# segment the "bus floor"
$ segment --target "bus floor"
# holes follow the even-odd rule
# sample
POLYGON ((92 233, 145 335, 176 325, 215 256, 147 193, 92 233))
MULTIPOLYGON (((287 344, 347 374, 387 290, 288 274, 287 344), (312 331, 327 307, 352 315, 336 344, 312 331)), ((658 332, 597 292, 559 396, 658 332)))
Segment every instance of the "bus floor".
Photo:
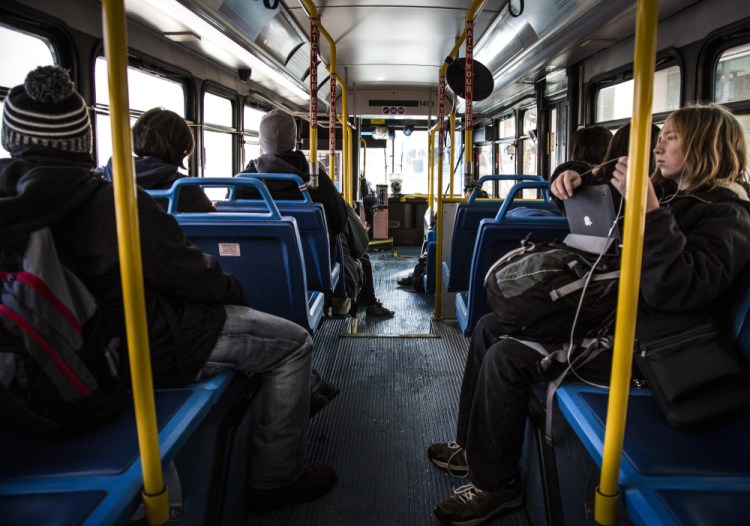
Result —
MULTIPOLYGON (((336 467, 338 483, 331 493, 314 502, 295 505, 269 514, 246 516, 244 526, 281 526, 302 525, 367 526, 436 525, 433 508, 467 480, 452 477, 433 466, 427 459, 426 448, 431 442, 454 440, 459 391, 469 340, 462 336, 456 320, 433 322, 434 295, 400 289, 395 282, 409 273, 416 263, 417 253, 413 249, 413 257, 392 257, 390 252, 371 252, 377 295, 384 305, 396 313, 393 319, 368 320, 361 307, 359 334, 352 336, 350 320, 345 318, 326 318, 315 337, 314 365, 326 379, 336 384, 341 390, 339 396, 312 419, 309 434, 308 462, 326 463, 336 467)), ((490 524, 527 526, 531 523, 523 510, 494 519, 490 524)), ((408 249, 398 248, 399 255, 409 254, 408 249)))

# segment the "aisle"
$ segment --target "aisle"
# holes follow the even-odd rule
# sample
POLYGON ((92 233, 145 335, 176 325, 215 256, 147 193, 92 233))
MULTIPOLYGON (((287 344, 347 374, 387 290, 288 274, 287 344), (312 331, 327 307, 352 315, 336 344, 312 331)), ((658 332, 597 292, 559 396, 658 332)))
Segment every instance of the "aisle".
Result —
MULTIPOLYGON (((414 266, 417 257, 393 259, 388 252, 373 255, 377 294, 385 306, 396 311, 395 318, 388 320, 361 320, 368 330, 378 335, 369 337, 341 337, 350 322, 344 318, 327 319, 315 338, 314 366, 328 379, 340 387, 342 393, 311 421, 308 456, 310 462, 320 462, 334 465, 340 480, 331 493, 318 501, 294 506, 269 515, 250 517, 246 524, 269 526, 416 526, 437 524, 433 511, 434 506, 466 481, 451 477, 431 465, 426 456, 426 447, 432 441, 453 439, 461 377, 469 341, 462 336, 455 320, 431 322, 434 296, 405 291, 396 287, 396 281, 414 266)), ((497 519, 491 524, 529 526, 525 514, 519 512, 497 519)))

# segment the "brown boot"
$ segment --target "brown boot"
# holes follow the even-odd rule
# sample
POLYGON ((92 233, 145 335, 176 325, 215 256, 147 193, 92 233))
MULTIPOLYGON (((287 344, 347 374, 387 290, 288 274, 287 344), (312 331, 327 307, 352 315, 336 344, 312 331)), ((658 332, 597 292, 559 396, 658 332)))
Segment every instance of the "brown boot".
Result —
POLYGON ((301 476, 294 482, 282 487, 271 489, 250 488, 248 494, 247 509, 252 513, 260 513, 272 511, 281 508, 290 504, 311 501, 319 498, 328 493, 335 485, 338 479, 332 467, 324 464, 315 464, 306 466, 301 476))

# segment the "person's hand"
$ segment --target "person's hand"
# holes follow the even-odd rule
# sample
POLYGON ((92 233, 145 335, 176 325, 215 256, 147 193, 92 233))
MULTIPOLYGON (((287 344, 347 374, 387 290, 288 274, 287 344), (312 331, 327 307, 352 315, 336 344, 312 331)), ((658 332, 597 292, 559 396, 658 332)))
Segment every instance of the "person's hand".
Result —
POLYGON ((611 183, 614 188, 624 197, 626 196, 628 165, 628 157, 619 157, 612 174, 611 183))
POLYGON ((574 190, 582 184, 582 177, 578 172, 571 170, 565 170, 551 183, 550 190, 555 196, 562 200, 565 200, 573 196, 574 190))
MULTIPOLYGON (((611 181, 612 186, 625 198, 627 189, 628 167, 628 157, 620 157, 614 169, 611 181)), ((659 202, 652 182, 650 178, 647 178, 648 187, 647 191, 646 212, 659 208, 659 202)))

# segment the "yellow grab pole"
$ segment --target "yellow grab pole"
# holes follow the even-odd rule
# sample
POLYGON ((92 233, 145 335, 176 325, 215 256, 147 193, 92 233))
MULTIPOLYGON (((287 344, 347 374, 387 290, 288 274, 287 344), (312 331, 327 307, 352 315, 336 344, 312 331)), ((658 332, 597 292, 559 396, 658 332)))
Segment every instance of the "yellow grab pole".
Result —
POLYGON ((352 131, 348 119, 348 93, 345 85, 337 74, 336 79, 342 89, 342 110, 340 120, 342 127, 342 158, 343 166, 342 173, 345 179, 342 189, 345 189, 344 194, 345 199, 350 205, 353 203, 352 196, 352 179, 351 175, 352 143, 352 131))
MULTIPOLYGON (((351 150, 353 142, 353 132, 351 126, 347 119, 346 123, 344 136, 346 139, 346 152, 347 168, 344 172, 347 176, 347 202, 351 205, 353 205, 353 198, 352 169, 351 164, 352 154, 351 150)), ((387 206, 387 202, 386 204, 383 206, 387 206)))
POLYGON ((362 179, 366 179, 366 152, 367 146, 366 142, 364 138, 360 136, 360 140, 362 144, 363 153, 362 160, 362 179))
MULTIPOLYGON (((335 147, 335 125, 336 115, 335 94, 337 81, 341 81, 336 73, 336 48, 334 40, 318 20, 318 30, 329 44, 330 54, 329 64, 327 69, 330 77, 330 103, 329 113, 331 121, 329 125, 329 139, 331 162, 329 178, 334 181, 335 165, 334 159, 335 147)), ((342 193, 346 196, 347 185, 349 184, 345 175, 346 169, 345 136, 346 132, 342 128, 342 193)), ((315 12, 315 6, 311 4, 310 12, 315 12)), ((345 97, 345 90, 342 85, 342 90, 345 97)))
MULTIPOLYGON (((442 215, 443 193, 442 182, 443 168, 444 130, 444 111, 446 72, 450 61, 446 59, 441 67, 439 72, 438 139, 438 153, 437 186, 436 195, 437 199, 436 222, 435 279, 435 290, 436 294, 433 320, 442 320, 442 230, 443 220, 442 215)), ((473 37, 468 38, 473 30, 473 22, 487 0, 474 0, 468 10, 466 18, 466 29, 459 38, 453 48, 450 55, 451 59, 455 58, 461 43, 465 39, 467 44, 466 49, 467 92, 466 103, 467 110, 466 115, 469 121, 467 129, 471 130, 471 68, 473 37)), ((467 133, 467 152, 471 143, 471 136, 467 133)))
POLYGON ((434 144, 435 134, 438 129, 437 123, 428 133, 428 153, 429 157, 428 164, 428 190, 427 194, 428 204, 428 208, 431 215, 433 212, 433 204, 434 182, 434 171, 435 169, 434 164, 435 148, 434 144))
POLYGON ((449 162, 450 178, 449 197, 452 198, 454 197, 454 175, 455 151, 455 134, 456 118, 455 107, 449 116, 450 128, 450 135, 451 139, 450 144, 451 144, 450 151, 449 162))
POLYGON ((115 200, 117 232, 127 336, 138 437, 144 482, 143 497, 146 522, 151 525, 163 524, 169 519, 169 504, 168 491, 163 482, 158 438, 146 317, 136 193, 132 152, 127 77, 127 52, 126 19, 122 0, 102 0, 102 10, 105 54, 108 62, 108 76, 110 98, 114 177, 113 181, 115 200))
POLYGON ((621 273, 617 308, 616 329, 600 483, 595 493, 595 519, 599 524, 612 525, 617 523, 616 511, 619 494, 618 477, 621 460, 626 419, 639 291, 642 254, 642 239, 645 227, 645 208, 647 199, 652 101, 658 17, 658 2, 654 0, 637 0, 634 69, 634 94, 633 123, 630 134, 628 186, 627 185, 621 273))

